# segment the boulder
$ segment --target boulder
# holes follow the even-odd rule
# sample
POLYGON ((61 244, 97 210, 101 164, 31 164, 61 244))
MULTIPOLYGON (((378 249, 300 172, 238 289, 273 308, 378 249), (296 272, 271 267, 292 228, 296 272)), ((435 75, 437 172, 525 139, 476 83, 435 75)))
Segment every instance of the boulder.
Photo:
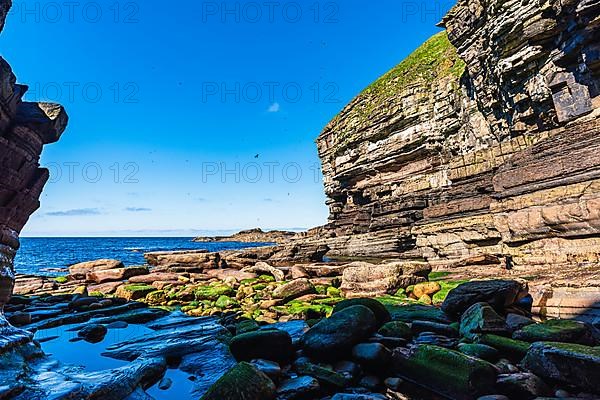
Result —
POLYGON ((535 321, 532 319, 522 315, 512 313, 508 313, 506 317, 506 323, 508 328, 511 333, 522 328, 529 325, 535 324, 535 321))
POLYGON ((456 351, 432 345, 417 345, 405 351, 394 353, 394 369, 397 374, 443 395, 457 399, 470 399, 479 395, 487 394, 494 387, 496 380, 496 370, 494 366, 487 362, 461 353, 456 351))
POLYGON ((458 345, 458 349, 461 353, 478 358, 491 362, 497 361, 499 355, 499 351, 493 347, 483 344, 462 343, 458 345))
POLYGON ((390 314, 384 305, 378 301, 374 299, 366 298, 356 298, 344 300, 336 304, 333 310, 333 314, 334 314, 346 308, 351 307, 357 305, 361 305, 366 307, 370 309, 374 314, 377 319, 377 323, 381 325, 391 320, 390 314))
POLYGON ((89 272, 91 273, 86 274, 86 280, 99 284, 115 281, 121 281, 126 280, 133 277, 141 275, 145 275, 149 273, 148 267, 130 267, 128 268, 116 268, 104 270, 100 270, 89 272))
POLYGON ((276 388, 272 380, 266 375, 250 364, 245 362, 241 362, 219 379, 201 398, 201 400, 250 400, 271 400, 275 398, 276 392, 276 388))
POLYGON ((301 376, 284 381, 280 384, 277 390, 277 400, 299 400, 315 398, 320 389, 320 385, 317 379, 309 376, 301 376))
POLYGON ((115 293, 116 296, 127 300, 137 300, 145 298, 149 294, 157 290, 152 286, 141 284, 133 284, 129 285, 122 285, 118 287, 115 293))
POLYGON ((430 296, 430 297, 441 290, 441 285, 437 282, 425 282, 414 285, 412 292, 417 299, 418 299, 425 295, 430 296))
POLYGON ((91 343, 97 343, 101 342, 104 338, 108 330, 104 325, 96 324, 91 324, 83 328, 78 332, 78 336, 84 340, 91 343))
POLYGON ((530 348, 522 362, 522 366, 526 369, 543 378, 556 380, 594 393, 599 394, 598 378, 600 375, 600 348, 581 345, 552 342, 537 342, 532 344, 530 348))
POLYGON ((449 292, 441 307, 443 311, 449 315, 457 317, 474 304, 482 302, 487 303, 497 311, 500 312, 517 301, 519 295, 523 289, 522 285, 518 282, 509 280, 488 280, 486 281, 473 281, 464 283, 449 292))
POLYGON ((416 262, 396 262, 387 264, 377 265, 364 262, 357 262, 348 265, 343 272, 341 289, 345 296, 349 298, 356 297, 374 297, 389 294, 393 294, 402 288, 426 281, 426 276, 431 270, 428 264, 416 262))
POLYGON ((258 274, 247 272, 243 272, 239 270, 228 268, 230 269, 219 269, 209 270, 205 271, 206 275, 210 277, 214 277, 218 279, 223 280, 227 278, 233 278, 239 282, 246 279, 253 279, 258 278, 258 274))
POLYGON ((279 282, 284 281, 285 277, 285 273, 281 270, 266 263, 261 261, 262 262, 258 262, 253 266, 244 268, 240 271, 244 272, 258 274, 268 274, 274 276, 275 280, 279 282))
POLYGON ((591 326, 583 322, 571 320, 566 320, 556 319, 537 324, 530 324, 513 333, 513 338, 519 340, 530 342, 545 341, 576 343, 586 345, 594 345, 594 339, 591 326))
POLYGON ((118 260, 108 259, 100 259, 98 260, 84 262, 72 265, 69 268, 69 273, 73 279, 85 279, 87 274, 93 272, 113 269, 124 268, 124 266, 122 262, 118 260))
POLYGON ((401 321, 392 321, 386 323, 378 330, 378 334, 385 337, 400 338, 408 340, 412 339, 412 334, 411 327, 407 324, 401 321))
POLYGON ((180 275, 173 273, 162 273, 149 273, 142 275, 133 276, 126 278, 131 283, 142 283, 151 284, 155 282, 168 281, 178 281, 180 275))
POLYGON ((362 343, 355 346, 352 350, 352 356, 354 360, 367 370, 386 371, 391 361, 392 354, 388 348, 379 343, 362 343))
POLYGON ((467 338, 473 338, 474 334, 481 333, 504 334, 509 332, 504 319, 496 313, 496 311, 486 303, 475 303, 464 312, 460 321, 460 335, 467 338))
POLYGON ((267 360, 257 359, 256 360, 252 360, 251 364, 271 378, 272 380, 276 381, 280 378, 282 371, 280 365, 276 362, 267 360))
POLYGON ((239 361, 250 361, 254 359, 262 359, 284 363, 289 361, 294 353, 291 336, 285 331, 274 329, 269 330, 262 330, 249 332, 233 337, 230 343, 230 350, 234 357, 239 361))
POLYGON ((540 378, 532 373, 524 372, 518 372, 520 373, 498 375, 496 386, 499 392, 507 396, 512 399, 532 399, 538 397, 551 396, 552 392, 550 387, 540 378))
POLYGON ((519 360, 522 359, 530 348, 530 343, 501 336, 492 334, 482 334, 480 335, 476 335, 474 339, 476 343, 485 344, 501 351, 505 356, 519 360))
POLYGON ((316 293, 315 287, 311 284, 309 280, 304 278, 300 278, 284 284, 276 288, 273 292, 273 297, 279 299, 283 299, 284 302, 288 302, 297 298, 307 295, 316 293))
POLYGON ((207 269, 216 269, 224 266, 219 253, 211 253, 205 250, 186 250, 180 251, 155 252, 145 253, 144 256, 150 266, 160 267, 161 272, 201 272, 207 269))
POLYGON ((338 372, 326 367, 308 362, 303 362, 301 363, 296 363, 296 369, 299 374, 314 377, 324 388, 336 390, 343 389, 350 384, 350 379, 338 372))
POLYGON ((375 332, 378 326, 376 317, 370 309, 361 305, 356 305, 341 310, 335 313, 330 317, 319 322, 303 335, 300 342, 307 355, 316 359, 330 360, 335 359, 342 359, 349 353, 353 346, 361 342, 375 332))
POLYGON ((411 325, 411 329, 413 333, 418 334, 425 332, 431 332, 450 337, 458 337, 459 333, 457 329, 453 326, 448 324, 444 324, 436 322, 415 320, 411 325))

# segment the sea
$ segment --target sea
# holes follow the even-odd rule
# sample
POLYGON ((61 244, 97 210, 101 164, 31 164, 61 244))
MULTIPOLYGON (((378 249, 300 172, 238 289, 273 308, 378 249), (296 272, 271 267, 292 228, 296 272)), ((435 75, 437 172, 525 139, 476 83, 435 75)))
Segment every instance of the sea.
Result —
POLYGON ((57 276, 63 274, 69 266, 77 263, 99 259, 116 259, 122 261, 126 266, 141 265, 145 264, 144 253, 158 251, 197 250, 204 249, 213 252, 258 247, 273 244, 268 243, 212 242, 193 242, 191 237, 147 238, 33 238, 21 237, 21 247, 15 259, 15 269, 18 274, 28 274, 48 276, 57 276))

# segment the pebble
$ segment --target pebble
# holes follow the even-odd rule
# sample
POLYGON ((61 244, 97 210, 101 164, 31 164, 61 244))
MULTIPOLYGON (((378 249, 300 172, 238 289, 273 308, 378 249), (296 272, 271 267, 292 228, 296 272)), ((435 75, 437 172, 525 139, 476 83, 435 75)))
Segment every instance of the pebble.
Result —
POLYGON ((166 378, 166 377, 159 382, 158 387, 161 390, 167 390, 171 387, 173 382, 172 381, 170 378, 166 378))

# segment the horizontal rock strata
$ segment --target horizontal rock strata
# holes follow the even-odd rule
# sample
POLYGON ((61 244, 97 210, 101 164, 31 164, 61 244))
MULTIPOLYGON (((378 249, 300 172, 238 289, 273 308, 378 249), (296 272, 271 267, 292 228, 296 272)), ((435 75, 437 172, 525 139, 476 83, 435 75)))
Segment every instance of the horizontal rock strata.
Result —
MULTIPOLYGON (((562 271, 558 280, 568 280, 570 271, 583 271, 598 264, 600 251, 600 195, 598 139, 600 135, 600 61, 598 44, 600 4, 590 1, 505 2, 461 0, 442 21, 447 30, 434 36, 399 65, 367 88, 327 125, 317 141, 322 163, 330 216, 328 224, 286 245, 302 250, 321 246, 328 248, 327 257, 390 258, 425 261, 435 268, 453 268, 471 264, 478 271, 496 267, 526 277, 528 270, 562 271)), ((592 273, 572 282, 569 286, 585 286, 585 278, 596 276, 592 273)), ((599 312, 599 293, 589 313, 599 312)), ((553 316, 559 309, 539 307, 553 316)), ((589 292, 582 296, 590 302, 589 292)))

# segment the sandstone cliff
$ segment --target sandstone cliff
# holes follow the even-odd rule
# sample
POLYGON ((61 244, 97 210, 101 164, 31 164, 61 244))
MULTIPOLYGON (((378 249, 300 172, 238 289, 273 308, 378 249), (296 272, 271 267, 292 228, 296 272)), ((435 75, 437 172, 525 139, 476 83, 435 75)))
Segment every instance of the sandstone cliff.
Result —
MULTIPOLYGON (((39 206, 39 197, 49 175, 48 170, 39 167, 39 157, 44 145, 57 141, 65 129, 68 118, 64 109, 57 104, 23 102, 22 98, 28 87, 16 83, 16 78, 7 62, 0 56, 0 333, 6 334, 11 327, 7 326, 1 311, 11 295, 14 282, 13 260, 19 245, 19 233, 30 216, 39 206)), ((3 28, 5 19, 12 2, 8 0, 0 0, 0 29, 3 28)), ((4 344, 4 340, 0 340, 0 347, 4 344)))
MULTIPOLYGON (((327 245, 329 256, 415 259, 446 268, 470 265, 486 265, 473 269, 483 276, 488 267, 527 273, 554 286, 566 285, 570 276, 579 277, 568 285, 600 285, 597 273, 600 250, 600 157, 599 153, 600 115, 600 5, 596 0, 528 2, 490 0, 460 1, 442 21, 447 30, 434 36, 400 64, 362 92, 327 125, 317 141, 322 162, 330 216, 328 224, 302 240, 297 246, 327 245)), ((597 307, 593 296, 576 304, 574 308, 597 307)))

